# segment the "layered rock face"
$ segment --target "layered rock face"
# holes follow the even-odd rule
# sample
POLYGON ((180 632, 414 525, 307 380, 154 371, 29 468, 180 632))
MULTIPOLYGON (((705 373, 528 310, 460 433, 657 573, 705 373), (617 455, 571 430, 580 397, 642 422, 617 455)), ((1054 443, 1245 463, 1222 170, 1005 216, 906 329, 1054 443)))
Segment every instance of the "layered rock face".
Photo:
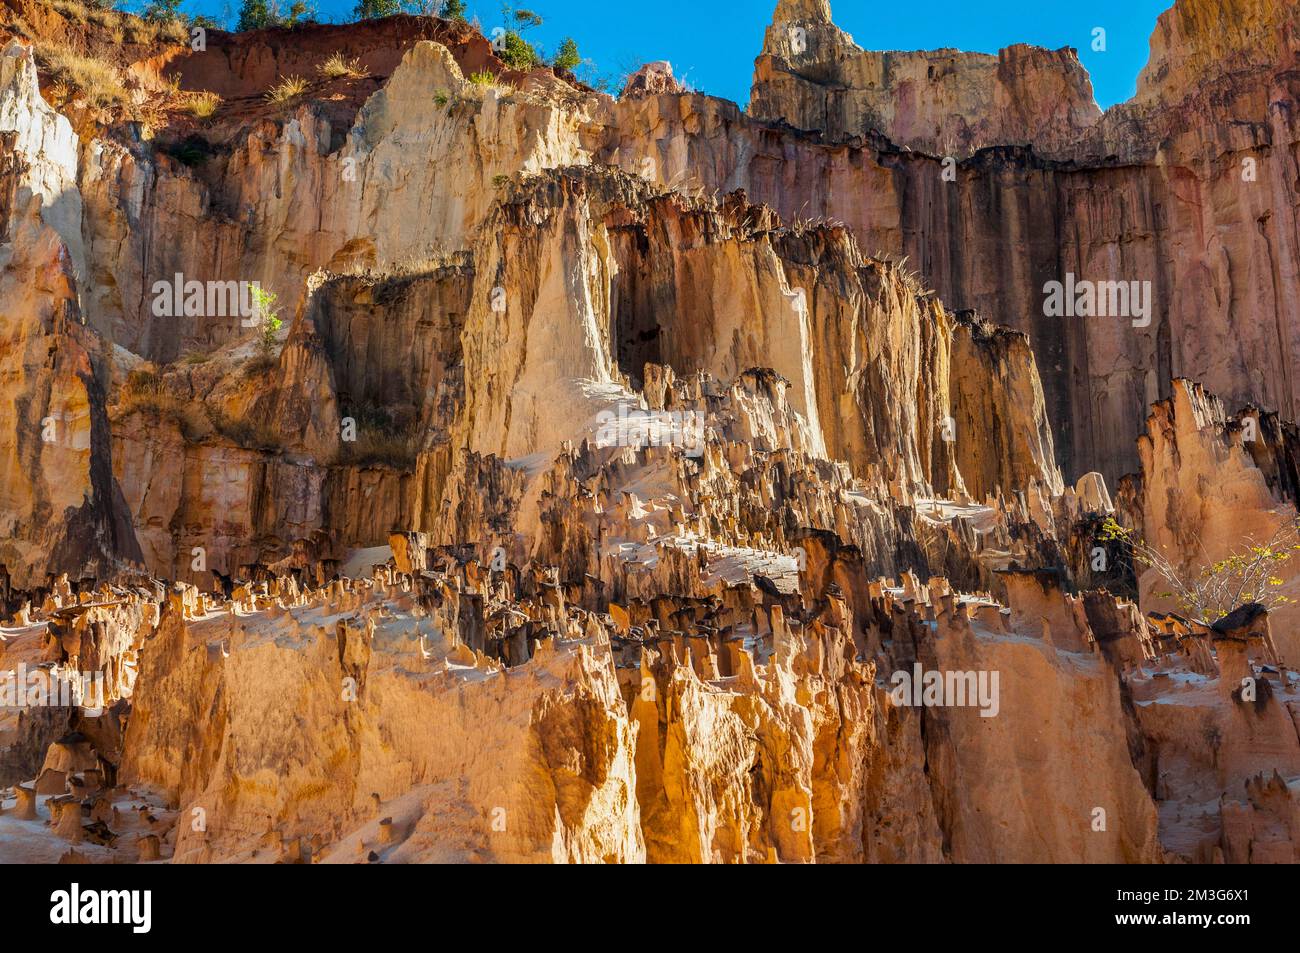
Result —
POLYGON ((1133 450, 1146 405, 1170 395, 1174 377, 1194 378, 1236 404, 1253 401, 1295 418, 1300 263, 1300 132, 1296 124, 1299 7, 1293 2, 1180 2, 1160 17, 1136 98, 1100 114, 1074 53, 1011 46, 996 57, 956 52, 890 53, 863 51, 831 23, 827 3, 780 3, 756 66, 750 114, 820 134, 832 188, 787 192, 779 209, 840 219, 872 239, 867 246, 907 255, 946 302, 1031 333, 1067 477, 1096 469, 1113 481, 1138 465, 1133 450), (1146 282, 1150 315, 1097 311, 1050 315, 1044 309, 1044 285, 1067 277, 1089 281, 1146 282), (881 196, 865 208, 862 193, 881 196))
MULTIPOLYGON (((509 71, 475 29, 426 17, 208 36, 206 49, 158 41, 100 54, 123 70, 127 101, 161 100, 148 130, 40 75, 36 54, 55 38, 97 52, 70 14, 10 0, 0 70, 0 276, 7 340, 1 385, 15 405, 0 482, 0 853, 10 860, 116 862, 1190 862, 1296 860, 1300 747, 1293 611, 1283 599, 1191 619, 1133 553, 1138 538, 1189 577, 1295 520, 1296 440, 1283 403, 1231 415, 1199 385, 1171 377, 1201 359, 1207 383, 1264 403, 1289 372, 1263 390, 1203 331, 1271 301, 1285 330, 1286 274, 1294 274, 1294 203, 1234 238, 1239 203, 1207 201, 1194 224, 1152 196, 1228 185, 1185 139, 1163 157, 1141 153, 1194 75, 1224 123, 1253 114, 1260 76, 1285 77, 1289 26, 1250 5, 1226 11, 1240 31, 1207 48, 1199 9, 1181 4, 1166 18, 1138 99, 1100 117, 1073 56, 1018 47, 999 56, 863 53, 833 26, 824 1, 781 0, 758 67, 752 111, 680 90, 666 64, 649 64, 615 101, 548 70, 509 71), (1186 313, 1157 296, 1150 327, 1120 317, 1048 317, 1037 288, 1062 265, 1107 280, 1091 263, 1200 262, 1222 266, 1224 287, 1177 270, 1186 313), (283 102, 262 94, 289 71, 313 78, 283 102), (348 69, 317 72, 336 51, 348 69)), ((1259 154, 1261 202, 1294 195, 1292 119, 1274 109, 1273 148, 1259 154)), ((1276 362, 1285 354, 1260 328, 1251 343, 1276 362)))
POLYGON ((994 56, 949 49, 912 52, 863 50, 832 22, 829 2, 781 2, 766 34, 763 51, 756 62, 750 111, 755 117, 781 119, 798 129, 818 131, 837 142, 880 132, 896 145, 934 155, 966 157, 981 149, 997 145, 1031 144, 1049 156, 1069 150, 1100 117, 1088 77, 1073 50, 1049 51, 1025 45, 1011 46, 994 56))
POLYGON ((4 343, 0 366, 12 411, 0 427, 0 455, 3 459, 3 508, 0 555, 12 584, 24 588, 44 583, 48 572, 107 573, 116 549, 129 556, 133 543, 122 530, 106 451, 109 434, 104 406, 101 354, 105 344, 83 330, 77 288, 87 272, 80 230, 83 211, 77 186, 77 145, 71 125, 41 100, 29 49, 13 41, 0 50, 0 256, 0 322, 4 343))

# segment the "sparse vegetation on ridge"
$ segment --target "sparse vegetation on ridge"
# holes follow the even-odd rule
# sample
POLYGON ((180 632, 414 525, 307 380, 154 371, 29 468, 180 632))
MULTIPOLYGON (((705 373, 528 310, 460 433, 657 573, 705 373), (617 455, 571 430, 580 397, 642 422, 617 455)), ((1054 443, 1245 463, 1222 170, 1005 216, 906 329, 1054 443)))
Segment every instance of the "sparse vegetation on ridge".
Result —
POLYGON ((354 9, 353 15, 356 20, 378 18, 396 15, 402 12, 402 3, 398 0, 359 0, 354 9))
POLYGON ((277 0, 243 0, 236 25, 236 31, 240 32, 271 27, 291 27, 313 22, 315 14, 313 8, 303 0, 297 0, 289 5, 284 13, 280 12, 281 8, 277 0))
POLYGON ((356 425, 355 440, 345 440, 340 443, 339 463, 359 466, 380 465, 406 471, 415 465, 417 454, 417 431, 413 422, 396 420, 391 410, 367 403, 344 409, 341 418, 352 418, 356 425))
POLYGON ((37 61, 57 82, 64 85, 65 99, 81 94, 90 105, 100 108, 123 106, 129 103, 129 96, 120 71, 111 64, 97 58, 79 54, 65 47, 38 41, 35 45, 34 53, 37 61))
POLYGON ((1208 626, 1226 617, 1238 608, 1254 602, 1271 610, 1294 601, 1282 592, 1284 581, 1277 573, 1300 552, 1300 520, 1284 523, 1263 543, 1249 538, 1224 558, 1196 569, 1185 569, 1163 552, 1138 537, 1134 531, 1122 526, 1113 518, 1107 518, 1099 538, 1105 542, 1117 542, 1128 551, 1135 565, 1155 571, 1170 587, 1156 595, 1160 598, 1174 600, 1182 612, 1193 620, 1208 626))

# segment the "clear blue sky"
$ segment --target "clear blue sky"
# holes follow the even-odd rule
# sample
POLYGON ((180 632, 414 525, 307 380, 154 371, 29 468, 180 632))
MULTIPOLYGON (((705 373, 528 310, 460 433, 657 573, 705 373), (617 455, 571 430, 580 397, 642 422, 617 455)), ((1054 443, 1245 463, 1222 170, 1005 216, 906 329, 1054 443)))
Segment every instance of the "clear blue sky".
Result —
MULTIPOLYGON (((831 0, 835 22, 865 48, 910 50, 949 47, 990 53, 1017 41, 1053 48, 1074 46, 1092 77, 1097 101, 1103 108, 1132 96, 1138 73, 1148 58, 1150 36, 1158 14, 1173 4, 1173 0, 1091 0, 1087 3, 1067 3, 1056 0, 920 0, 885 2, 878 0, 831 0), (1106 52, 1091 50, 1093 27, 1106 29, 1106 52)), ((616 78, 645 61, 666 58, 694 89, 731 99, 743 105, 747 101, 753 63, 777 0, 662 0, 636 4, 623 0, 519 0, 514 5, 535 10, 546 22, 527 35, 552 53, 564 36, 573 36, 585 56, 594 62, 594 72, 616 78)), ((488 30, 501 23, 500 3, 493 0, 467 0, 469 11, 488 30)), ((356 0, 315 0, 320 19, 339 21, 349 20, 356 0)), ((239 9, 239 0, 185 0, 184 9, 216 16, 239 9)))

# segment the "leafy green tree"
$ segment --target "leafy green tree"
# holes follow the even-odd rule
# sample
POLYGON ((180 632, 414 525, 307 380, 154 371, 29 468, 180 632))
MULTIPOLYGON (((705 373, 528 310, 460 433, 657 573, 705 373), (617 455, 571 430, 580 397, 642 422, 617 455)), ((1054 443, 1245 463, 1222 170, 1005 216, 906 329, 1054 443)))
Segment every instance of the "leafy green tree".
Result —
POLYGON ((502 15, 506 26, 503 33, 494 40, 493 45, 498 57, 510 67, 519 70, 528 70, 534 68, 542 63, 542 57, 535 47, 522 36, 523 31, 542 25, 543 19, 531 10, 514 8, 506 1, 502 6, 502 15))
POLYGON ((445 19, 464 22, 467 18, 467 8, 464 0, 446 0, 441 9, 441 17, 445 19))
POLYGON ((503 14, 507 21, 513 20, 515 24, 515 30, 519 32, 542 25, 544 21, 540 15, 528 9, 514 9, 507 3, 503 3, 503 14))
POLYGON ((258 341, 258 349, 264 359, 272 358, 276 342, 276 334, 283 327, 283 322, 278 316, 280 310, 276 303, 278 296, 273 292, 268 291, 255 284, 252 289, 255 312, 260 317, 261 331, 258 341))
POLYGON ((571 71, 581 64, 582 60, 576 42, 571 38, 566 37, 555 56, 553 65, 558 69, 571 71))
POLYGON ((499 50, 497 54, 507 66, 519 70, 528 70, 533 68, 541 62, 541 57, 533 46, 515 31, 508 31, 504 36, 504 48, 499 50))
POLYGON ((401 13, 402 9, 400 0, 358 0, 354 12, 354 18, 358 20, 379 18, 391 16, 401 13))
POLYGON ((244 31, 258 29, 276 25, 278 19, 266 0, 243 0, 240 10, 237 31, 244 31))

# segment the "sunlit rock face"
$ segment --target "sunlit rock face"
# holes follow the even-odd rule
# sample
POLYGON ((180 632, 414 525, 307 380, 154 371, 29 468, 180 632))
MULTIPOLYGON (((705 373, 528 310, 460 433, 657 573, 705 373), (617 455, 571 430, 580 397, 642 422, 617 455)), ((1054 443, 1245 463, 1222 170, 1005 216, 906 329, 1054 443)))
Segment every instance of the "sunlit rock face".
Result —
POLYGON ((880 53, 857 49, 822 0, 780 0, 757 64, 750 110, 682 89, 667 63, 647 63, 615 100, 548 69, 509 70, 474 27, 419 17, 231 34, 211 30, 202 51, 156 31, 110 48, 71 16, 31 0, 3 0, 0 41, 0 387, 15 409, 0 428, 0 859, 29 861, 766 863, 1295 861, 1300 758, 1293 563, 1276 560, 1276 583, 1216 615, 1190 613, 1133 547, 1148 545, 1187 579, 1294 525, 1299 474, 1291 375, 1297 288, 1294 4, 1179 3, 1160 20, 1136 99, 1101 114, 1073 51, 880 53), (31 43, 70 40, 120 69, 126 105, 95 107, 40 69, 31 43), (290 72, 310 80, 277 102, 267 89, 290 72))
POLYGON ((29 46, 10 40, 0 50, 0 294, 1 374, 10 411, 0 426, 0 556, 12 585, 24 588, 44 584, 49 572, 110 573, 114 548, 129 556, 135 547, 121 525, 106 451, 109 437, 99 363, 105 343, 83 328, 77 288, 87 269, 81 233, 83 206, 77 185, 77 141, 69 122, 49 107, 41 97, 29 46))

